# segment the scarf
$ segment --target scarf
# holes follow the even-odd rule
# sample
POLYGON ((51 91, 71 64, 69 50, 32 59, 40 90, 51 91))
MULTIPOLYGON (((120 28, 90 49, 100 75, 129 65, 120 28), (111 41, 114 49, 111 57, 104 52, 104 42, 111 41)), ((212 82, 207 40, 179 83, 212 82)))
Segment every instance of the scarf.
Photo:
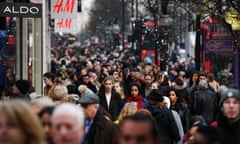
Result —
POLYGON ((139 109, 143 108, 143 97, 140 95, 139 95, 136 97, 129 96, 127 99, 128 104, 129 103, 133 102, 137 102, 137 109, 139 109))

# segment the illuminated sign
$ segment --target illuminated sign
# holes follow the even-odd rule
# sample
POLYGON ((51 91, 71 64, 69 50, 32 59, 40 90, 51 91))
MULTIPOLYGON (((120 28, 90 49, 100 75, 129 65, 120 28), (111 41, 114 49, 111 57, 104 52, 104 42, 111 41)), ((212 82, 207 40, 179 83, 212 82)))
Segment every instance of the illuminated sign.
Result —
POLYGON ((237 10, 232 7, 225 13, 225 21, 229 24, 231 25, 233 31, 234 30, 240 30, 240 15, 237 11, 237 10))
POLYGON ((40 4, 23 3, 22 3, 0 3, 0 16, 3 17, 42 17, 42 5, 40 4))

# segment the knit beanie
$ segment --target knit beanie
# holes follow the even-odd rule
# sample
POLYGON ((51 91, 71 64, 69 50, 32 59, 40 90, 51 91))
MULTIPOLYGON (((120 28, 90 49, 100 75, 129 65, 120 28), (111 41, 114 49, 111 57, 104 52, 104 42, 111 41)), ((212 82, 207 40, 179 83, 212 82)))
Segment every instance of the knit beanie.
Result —
POLYGON ((22 95, 23 94, 24 95, 28 93, 31 87, 31 85, 30 81, 26 80, 18 80, 18 82, 17 80, 15 84, 17 88, 18 88, 22 95))
POLYGON ((221 108, 222 104, 224 101, 225 100, 229 98, 237 98, 235 99, 240 100, 239 90, 231 88, 227 88, 227 89, 222 91, 220 94, 220 99, 219 104, 221 108))
POLYGON ((98 96, 85 85, 80 85, 78 89, 81 94, 81 98, 77 101, 77 103, 84 104, 99 104, 100 101, 98 96))
POLYGON ((147 99, 152 100, 158 102, 162 102, 164 100, 163 98, 164 94, 163 91, 159 90, 154 90, 156 89, 152 90, 148 96, 147 95, 147 99))

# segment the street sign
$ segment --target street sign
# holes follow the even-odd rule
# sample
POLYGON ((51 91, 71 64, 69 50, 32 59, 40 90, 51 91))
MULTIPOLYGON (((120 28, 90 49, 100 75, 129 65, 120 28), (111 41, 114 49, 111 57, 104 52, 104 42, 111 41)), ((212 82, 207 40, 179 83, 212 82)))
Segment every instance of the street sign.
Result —
POLYGON ((40 4, 24 3, 5 3, 1 2, 0 5, 0 17, 42 17, 42 5, 40 4))
POLYGON ((204 45, 205 45, 205 49, 208 51, 232 51, 233 49, 233 41, 231 40, 216 40, 210 39, 212 40, 205 40, 204 45))

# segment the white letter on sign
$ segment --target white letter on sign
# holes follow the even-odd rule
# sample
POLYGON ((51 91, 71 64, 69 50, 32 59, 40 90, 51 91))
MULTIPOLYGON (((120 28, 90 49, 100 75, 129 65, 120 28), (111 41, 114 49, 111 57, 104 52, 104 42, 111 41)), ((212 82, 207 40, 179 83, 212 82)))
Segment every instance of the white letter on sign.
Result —
POLYGON ((28 7, 21 6, 20 9, 20 14, 24 14, 28 13, 29 9, 28 11, 28 7))
POLYGON ((8 6, 4 9, 3 13, 11 13, 11 11, 9 7, 8 6))

